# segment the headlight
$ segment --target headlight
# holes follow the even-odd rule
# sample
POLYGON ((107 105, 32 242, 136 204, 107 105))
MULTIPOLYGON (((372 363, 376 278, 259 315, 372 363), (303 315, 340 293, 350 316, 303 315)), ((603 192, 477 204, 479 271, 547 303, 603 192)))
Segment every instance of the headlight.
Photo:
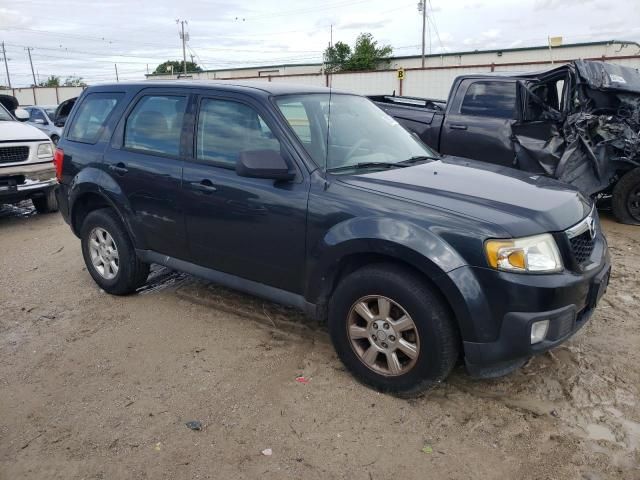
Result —
POLYGON ((489 265, 494 268, 505 271, 527 273, 527 272, 542 273, 557 272, 563 269, 562 261, 555 241, 549 233, 516 239, 502 240, 489 240, 485 242, 485 251, 489 265))
POLYGON ((53 150, 50 143, 43 143, 38 146, 37 155, 37 156, 41 158, 46 157, 52 157, 53 155, 53 150))

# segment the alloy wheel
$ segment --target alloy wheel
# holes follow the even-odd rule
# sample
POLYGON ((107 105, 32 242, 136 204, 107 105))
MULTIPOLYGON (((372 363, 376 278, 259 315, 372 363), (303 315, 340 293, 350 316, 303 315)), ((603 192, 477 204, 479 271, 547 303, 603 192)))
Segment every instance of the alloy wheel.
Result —
POLYGON ((387 376, 397 376, 407 373, 415 364, 420 352, 420 345, 418 332, 415 324, 411 317, 400 304, 384 296, 373 295, 360 298, 352 306, 348 316, 347 331, 352 349, 363 363, 369 368, 379 374, 387 376))
POLYGON ((96 227, 91 232, 89 236, 89 250, 92 263, 96 271, 105 279, 110 280, 116 277, 119 269, 119 256, 116 244, 112 236, 104 229, 100 227, 96 227))

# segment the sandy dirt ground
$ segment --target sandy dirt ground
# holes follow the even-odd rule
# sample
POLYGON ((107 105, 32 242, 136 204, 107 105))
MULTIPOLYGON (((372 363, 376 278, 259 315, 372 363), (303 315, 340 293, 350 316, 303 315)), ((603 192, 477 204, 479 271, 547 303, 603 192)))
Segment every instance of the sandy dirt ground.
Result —
POLYGON ((446 383, 425 397, 408 401, 375 392, 357 383, 344 369, 334 353, 325 328, 308 322, 298 313, 162 269, 155 270, 148 286, 138 294, 120 299, 100 292, 84 268, 79 243, 59 215, 35 215, 29 208, 6 207, 0 211, 0 479, 204 479, 392 479, 640 479, 640 227, 622 226, 604 218, 614 264, 611 286, 590 324, 564 346, 530 361, 521 371, 496 381, 473 381, 460 366, 446 383), (195 419, 203 423, 200 431, 192 431, 184 424, 195 419), (300 374, 310 379, 306 385, 295 380, 300 374), (270 447, 272 456, 260 453, 270 447))

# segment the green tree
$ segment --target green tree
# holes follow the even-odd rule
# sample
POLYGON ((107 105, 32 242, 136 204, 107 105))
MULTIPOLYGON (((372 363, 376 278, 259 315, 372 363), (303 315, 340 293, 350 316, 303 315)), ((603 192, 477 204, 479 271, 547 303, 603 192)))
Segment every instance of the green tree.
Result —
POLYGON ((343 42, 338 42, 334 45, 330 46, 326 49, 324 54, 325 66, 325 71, 329 72, 374 70, 379 67, 388 65, 393 51, 392 47, 388 45, 379 46, 377 42, 370 33, 361 33, 357 38, 353 49, 343 42))
POLYGON ((43 82, 39 82, 41 83, 37 86, 44 87, 59 87, 60 85, 60 77, 52 75, 51 75, 43 82))
POLYGON ((85 87, 87 86, 86 82, 84 82, 83 78, 78 76, 68 76, 64 81, 63 86, 78 87, 85 87))
MULTIPOLYGON (((178 74, 183 72, 183 61, 179 60, 169 60, 157 66, 153 73, 156 74, 167 74, 173 72, 174 74, 178 74)), ((202 68, 195 63, 187 61, 186 63, 187 71, 188 73, 197 72, 201 72, 202 68)))
POLYGON ((334 45, 329 46, 325 51, 324 55, 325 71, 330 72, 334 72, 342 70, 347 63, 352 54, 350 46, 340 41, 339 41, 334 45))

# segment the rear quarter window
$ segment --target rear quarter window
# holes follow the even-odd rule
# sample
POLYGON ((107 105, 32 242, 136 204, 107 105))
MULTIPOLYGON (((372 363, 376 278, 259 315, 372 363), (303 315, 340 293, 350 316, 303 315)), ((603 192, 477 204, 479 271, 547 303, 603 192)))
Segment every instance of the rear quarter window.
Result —
POLYGON ((98 141, 111 114, 123 97, 125 93, 91 93, 86 96, 80 105, 67 134, 67 139, 73 141, 92 144, 98 141))

